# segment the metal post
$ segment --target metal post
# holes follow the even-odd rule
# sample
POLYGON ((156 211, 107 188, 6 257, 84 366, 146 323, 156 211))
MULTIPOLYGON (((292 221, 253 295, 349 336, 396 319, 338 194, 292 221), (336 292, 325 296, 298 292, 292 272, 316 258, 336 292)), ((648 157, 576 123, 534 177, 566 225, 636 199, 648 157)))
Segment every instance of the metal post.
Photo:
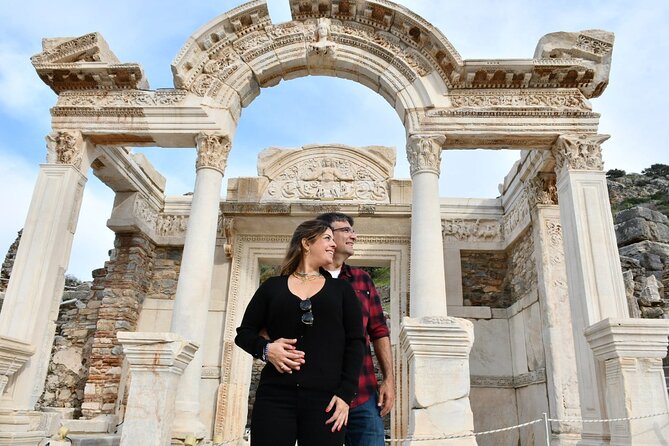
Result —
POLYGON ((546 412, 542 413, 543 418, 545 427, 546 439, 546 446, 550 446, 551 435, 550 431, 551 431, 548 417, 546 412))

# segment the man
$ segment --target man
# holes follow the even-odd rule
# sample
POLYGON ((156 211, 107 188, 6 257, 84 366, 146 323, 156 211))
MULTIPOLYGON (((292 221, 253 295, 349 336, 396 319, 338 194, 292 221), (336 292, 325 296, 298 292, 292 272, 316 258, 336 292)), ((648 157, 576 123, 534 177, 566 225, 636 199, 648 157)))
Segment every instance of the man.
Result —
POLYGON ((389 333, 377 291, 371 278, 364 270, 346 265, 345 261, 354 254, 354 245, 358 237, 353 228, 353 218, 345 214, 333 212, 319 215, 317 219, 327 222, 333 229, 336 246, 333 263, 325 268, 331 275, 350 282, 362 306, 363 324, 366 331, 366 351, 358 386, 358 392, 350 407, 345 446, 384 446, 384 430, 382 417, 389 413, 395 403, 394 374, 389 333), (370 341, 373 346, 383 377, 382 383, 378 385, 371 356, 370 341))

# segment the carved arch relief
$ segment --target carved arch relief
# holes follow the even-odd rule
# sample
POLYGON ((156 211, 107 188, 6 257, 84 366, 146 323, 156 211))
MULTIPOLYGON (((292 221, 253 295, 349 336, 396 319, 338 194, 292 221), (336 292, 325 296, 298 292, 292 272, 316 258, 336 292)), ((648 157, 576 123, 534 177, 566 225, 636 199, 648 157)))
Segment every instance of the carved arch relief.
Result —
POLYGON ((172 66, 176 88, 188 90, 199 96, 212 98, 233 111, 247 105, 259 94, 259 88, 275 85, 282 80, 315 74, 335 76, 359 82, 379 92, 398 112, 404 121, 404 111, 443 105, 450 77, 463 63, 459 55, 445 37, 426 21, 402 7, 386 1, 351 2, 334 0, 321 5, 316 2, 290 1, 294 21, 277 25, 272 24, 265 1, 253 1, 232 10, 199 29, 177 55, 172 66))

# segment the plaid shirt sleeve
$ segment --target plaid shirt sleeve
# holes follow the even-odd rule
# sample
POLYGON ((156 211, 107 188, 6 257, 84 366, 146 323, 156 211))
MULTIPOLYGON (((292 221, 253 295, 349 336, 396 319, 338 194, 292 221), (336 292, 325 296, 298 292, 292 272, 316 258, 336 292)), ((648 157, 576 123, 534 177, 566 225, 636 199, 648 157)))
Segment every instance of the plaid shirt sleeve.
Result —
POLYGON ((390 335, 383 311, 380 298, 372 280, 368 273, 361 269, 350 267, 344 264, 340 275, 341 279, 349 281, 353 288, 361 304, 363 317, 363 324, 365 328, 366 348, 361 374, 359 379, 358 394, 351 404, 351 408, 355 407, 366 402, 378 390, 378 384, 374 370, 373 360, 371 354, 370 342, 390 335))

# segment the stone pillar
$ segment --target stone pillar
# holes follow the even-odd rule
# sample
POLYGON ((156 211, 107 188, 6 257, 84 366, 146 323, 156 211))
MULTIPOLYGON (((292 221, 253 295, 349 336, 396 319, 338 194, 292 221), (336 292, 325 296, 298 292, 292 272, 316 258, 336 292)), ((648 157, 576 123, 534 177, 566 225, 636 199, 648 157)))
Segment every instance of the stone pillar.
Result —
POLYGON ((410 137, 407 147, 407 153, 412 181, 411 253, 410 279, 410 317, 435 316, 447 316, 447 308, 443 253, 443 242, 441 224, 439 193, 439 178, 441 155, 441 147, 444 141, 444 137, 415 135, 410 137))
POLYGON ((667 354, 667 338, 669 334, 669 320, 643 319, 618 319, 608 318, 592 325, 585 331, 585 335, 597 359, 604 363, 606 371, 606 407, 609 418, 631 418, 662 414, 658 416, 637 419, 610 422, 610 446, 634 446, 666 444, 669 434, 669 404, 662 361, 667 354))
POLYGON ((175 413, 176 390, 179 378, 197 350, 197 345, 183 340, 177 335, 169 333, 118 332, 118 340, 123 346, 124 353, 130 367, 131 377, 127 403, 120 444, 124 446, 164 446, 170 444, 172 423, 175 413))
MULTIPOLYGON (((629 317, 618 251, 616 241, 605 175, 601 155, 601 143, 607 139, 608 135, 561 135, 552 149, 556 162, 557 184, 561 222, 563 233, 568 287, 571 305, 574 341, 576 348, 578 379, 582 416, 586 419, 601 419, 607 416, 604 400, 604 370, 595 360, 583 335, 585 328, 606 318, 625 318, 629 317)), ((584 423, 583 428, 583 438, 592 440, 592 444, 601 444, 608 436, 606 426, 599 423, 584 423)))
MULTIPOLYGON (((195 186, 185 239, 182 262, 177 287, 171 327, 171 331, 198 345, 203 345, 209 308, 220 199, 220 192, 223 175, 231 145, 229 138, 223 135, 208 135, 200 134, 196 139, 198 155, 196 165, 197 172, 195 186)), ((192 434, 199 438, 204 437, 209 431, 199 419, 201 370, 203 361, 201 348, 184 372, 177 394, 177 416, 175 420, 173 434, 175 438, 183 438, 192 434)))
POLYGON ((412 136, 407 146, 407 154, 411 169, 412 183, 411 262, 410 281, 410 317, 405 317, 402 322, 400 340, 409 368, 409 425, 408 434, 411 440, 405 441, 403 445, 477 445, 474 437, 445 440, 420 440, 427 437, 443 437, 449 434, 467 435, 473 431, 473 418, 469 398, 470 385, 469 374, 469 353, 473 344, 473 325, 468 321, 447 316, 447 305, 438 183, 442 144, 445 138, 438 136, 412 136))
MULTIPOLYGON (((87 176, 80 170, 88 167, 85 143, 80 132, 58 132, 47 136, 48 164, 41 165, 0 317, 0 336, 10 338, 31 346, 35 352, 9 383, 4 396, 0 401, 0 408, 15 410, 33 410, 43 390, 55 331, 55 325, 64 284, 64 277, 67 267, 87 176)), ((0 345, 1 351, 7 345, 0 345)), ((3 354, 13 354, 4 350, 3 354)))
MULTIPOLYGON (((546 358, 546 376, 550 418, 559 419, 581 419, 581 414, 577 378, 577 368, 565 263, 562 229, 557 201, 556 179, 554 174, 541 173, 536 177, 532 178, 525 184, 530 205, 537 270, 537 284, 542 317, 542 335, 546 358)), ((570 422, 558 423, 553 422, 551 426, 551 446, 576 446, 581 438, 581 423, 570 422)))

